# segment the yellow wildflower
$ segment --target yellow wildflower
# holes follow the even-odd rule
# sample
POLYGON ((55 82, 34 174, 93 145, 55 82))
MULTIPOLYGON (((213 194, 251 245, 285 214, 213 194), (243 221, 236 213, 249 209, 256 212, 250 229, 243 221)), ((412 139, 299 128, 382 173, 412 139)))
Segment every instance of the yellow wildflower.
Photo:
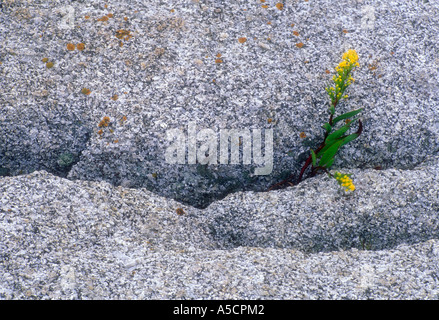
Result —
POLYGON ((343 54, 343 59, 335 69, 337 73, 332 78, 336 88, 326 88, 326 90, 329 95, 331 99, 332 104, 335 106, 340 98, 347 98, 344 96, 344 92, 346 89, 354 80, 350 74, 355 67, 359 66, 358 60, 358 56, 355 50, 351 49, 343 54))
POLYGON ((351 49, 344 53, 342 59, 352 65, 359 66, 358 62, 358 56, 355 50, 351 49))
POLYGON ((336 172, 334 175, 334 177, 341 186, 344 187, 346 192, 355 190, 355 186, 352 181, 352 180, 349 176, 349 175, 338 173, 340 172, 336 172))

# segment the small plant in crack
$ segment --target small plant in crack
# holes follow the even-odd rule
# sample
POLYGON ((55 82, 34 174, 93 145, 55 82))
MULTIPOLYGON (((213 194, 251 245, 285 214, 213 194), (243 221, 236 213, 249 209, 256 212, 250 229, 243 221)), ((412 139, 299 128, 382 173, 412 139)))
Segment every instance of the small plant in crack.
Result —
MULTIPOLYGON (((363 128, 361 120, 356 116, 363 110, 362 108, 355 110, 336 116, 336 107, 342 99, 347 99, 348 95, 344 93, 349 86, 355 81, 352 75, 353 70, 359 66, 357 52, 351 49, 343 54, 342 60, 336 68, 336 75, 333 76, 333 84, 327 87, 326 90, 330 99, 329 114, 329 120, 322 126, 325 131, 324 140, 316 150, 310 150, 310 154, 301 170, 296 184, 301 182, 305 173, 311 165, 309 176, 314 176, 320 172, 326 172, 329 177, 333 178, 347 191, 354 191, 355 187, 350 177, 352 174, 343 174, 338 172, 331 174, 329 170, 333 163, 335 156, 342 146, 358 138, 361 133, 363 128), (352 125, 358 122, 358 128, 356 132, 351 134, 347 134, 352 125), (345 123, 341 126, 338 124, 345 123)), ((270 187, 270 190, 290 183, 294 176, 290 176, 289 178, 281 182, 270 187)))

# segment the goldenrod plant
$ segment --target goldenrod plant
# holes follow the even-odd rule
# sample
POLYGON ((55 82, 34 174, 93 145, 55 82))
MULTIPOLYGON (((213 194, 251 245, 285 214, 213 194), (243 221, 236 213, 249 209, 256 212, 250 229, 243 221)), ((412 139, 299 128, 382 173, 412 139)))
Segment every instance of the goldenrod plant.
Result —
POLYGON ((351 177, 350 179, 351 174, 344 174, 337 172, 335 172, 333 176, 342 187, 344 187, 346 192, 353 191, 355 190, 355 186, 353 183, 351 177))
POLYGON ((324 141, 317 150, 310 150, 310 155, 302 169, 299 176, 299 182, 300 182, 307 167, 312 163, 311 171, 311 175, 315 175, 320 170, 327 172, 329 176, 334 178, 344 187, 346 191, 353 191, 355 188, 349 175, 338 173, 331 175, 328 171, 334 161, 334 157, 340 148, 344 145, 358 138, 362 131, 362 121, 358 118, 351 119, 357 115, 363 110, 362 108, 345 113, 338 116, 334 117, 337 105, 343 99, 347 99, 348 97, 345 92, 349 85, 355 81, 352 75, 352 71, 359 66, 357 52, 351 49, 344 53, 342 59, 343 59, 335 69, 337 74, 333 76, 333 86, 326 87, 326 91, 330 98, 330 103, 329 110, 330 116, 329 121, 322 126, 325 131, 324 141), (355 133, 349 134, 345 134, 356 121, 358 121, 358 129, 355 133), (345 124, 337 129, 335 125, 344 120, 345 124))
MULTIPOLYGON (((311 164, 311 170, 310 175, 314 176, 320 171, 326 172, 330 177, 335 178, 338 183, 347 191, 354 191, 355 187, 350 177, 352 174, 343 174, 338 172, 331 174, 329 170, 333 163, 336 154, 342 146, 356 139, 362 132, 362 122, 358 117, 354 118, 363 110, 362 108, 345 113, 338 116, 335 116, 337 106, 342 99, 347 99, 348 96, 345 92, 349 85, 355 81, 352 75, 353 70, 359 66, 357 52, 351 49, 343 54, 342 60, 336 68, 336 75, 333 76, 333 84, 325 89, 330 99, 329 113, 330 115, 329 120, 322 126, 325 131, 324 140, 322 144, 315 150, 310 150, 310 154, 300 172, 297 184, 301 181, 306 170, 311 164), (351 134, 347 134, 352 125, 358 121, 358 128, 356 132, 351 134), (345 123, 341 126, 337 124, 345 123)), ((291 177, 271 187, 270 189, 290 182, 291 177)))

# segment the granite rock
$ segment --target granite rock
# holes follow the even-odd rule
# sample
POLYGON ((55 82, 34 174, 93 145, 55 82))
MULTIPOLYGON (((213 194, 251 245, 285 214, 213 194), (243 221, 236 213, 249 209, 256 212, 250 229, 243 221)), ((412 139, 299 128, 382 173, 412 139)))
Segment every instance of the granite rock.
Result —
POLYGON ((193 0, 131 1, 1 0, 0 17, 0 299, 439 299, 439 201, 437 184, 439 179, 438 64, 439 4, 434 1, 329 0, 276 2, 193 0), (331 81, 332 71, 348 48, 358 51, 361 66, 354 72, 355 82, 348 90, 349 99, 339 105, 340 113, 362 107, 363 134, 339 153, 332 169, 352 173, 357 190, 347 194, 325 175, 318 175, 288 188, 266 192, 268 187, 291 174, 297 175, 310 149, 320 145, 329 102, 324 89, 331 81), (221 153, 221 144, 203 150, 203 134, 220 138, 221 129, 242 130, 242 139, 225 144, 225 154, 242 153, 236 164, 191 162, 221 153), (255 170, 269 163, 256 161, 255 135, 248 138, 249 133, 261 133, 264 152, 269 155, 270 131, 273 135, 273 170, 266 175, 255 174, 255 170), (168 149, 175 142, 186 154, 180 164, 168 163, 168 149), (253 148, 249 164, 243 160, 250 140, 253 148), (183 139, 170 141, 171 130, 180 130, 183 139))
POLYGON ((0 178, 0 298, 5 299, 438 299, 439 245, 438 213, 439 201, 437 191, 439 158, 435 157, 412 170, 359 170, 355 172, 357 191, 346 195, 324 176, 308 179, 298 186, 266 193, 246 192, 234 193, 204 209, 197 209, 157 195, 145 189, 117 187, 105 182, 72 181, 40 171, 27 175, 0 178))
POLYGON ((340 105, 340 113, 363 106, 364 131, 360 138, 344 147, 333 168, 381 168, 412 169, 430 155, 438 154, 439 126, 437 118, 439 57, 437 48, 439 29, 439 7, 436 1, 381 1, 345 0, 293 1, 285 3, 281 11, 273 2, 263 3, 243 1, 116 1, 38 1, 4 0, 0 15, 0 123, 0 174, 11 175, 42 170, 73 179, 104 181, 127 187, 144 188, 200 208, 237 190, 262 191, 292 173, 297 175, 310 149, 319 145, 323 134, 321 126, 327 119, 328 100, 324 89, 328 84, 343 52, 352 47, 359 53, 361 67, 354 74, 356 81, 349 90, 349 101, 340 105), (273 131, 273 172, 268 175, 254 175, 255 159, 249 164, 168 164, 164 155, 171 142, 167 140, 167 131, 180 128, 185 134, 191 121, 196 124, 196 131, 211 129, 218 135, 221 129, 273 131), (98 127, 105 116, 110 118, 108 126, 98 127), (68 165, 60 165, 65 157, 73 159, 68 165), (44 57, 55 65, 48 69, 44 57))

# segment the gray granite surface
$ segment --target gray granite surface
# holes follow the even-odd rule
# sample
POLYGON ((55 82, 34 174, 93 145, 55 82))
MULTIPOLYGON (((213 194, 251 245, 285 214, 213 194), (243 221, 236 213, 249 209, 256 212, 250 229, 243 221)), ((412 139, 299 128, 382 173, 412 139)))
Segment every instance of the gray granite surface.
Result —
POLYGON ((439 181, 438 158, 430 163, 412 170, 374 170, 354 171, 358 187, 354 194, 345 195, 335 187, 335 182, 323 176, 306 180, 298 186, 266 193, 244 192, 234 193, 204 209, 197 209, 156 195, 147 190, 116 187, 104 182, 72 181, 40 171, 27 175, 0 178, 0 297, 4 299, 388 299, 439 299, 439 260, 438 225, 439 201, 437 185, 439 181))
POLYGON ((52 1, 2 0, 0 10, 0 299, 292 299, 439 299, 438 237, 439 61, 439 1, 425 0, 308 0, 277 1, 131 0, 109 1, 52 1), (328 119, 328 99, 325 90, 344 51, 355 48, 361 65, 354 73, 355 82, 348 90, 349 98, 338 106, 339 113, 362 107, 363 134, 341 149, 333 168, 352 174, 357 190, 347 194, 325 175, 319 175, 287 189, 265 192, 267 187, 292 174, 296 177, 311 148, 317 148, 323 136, 322 124, 328 119), (218 135, 222 129, 273 131, 273 171, 267 175, 255 175, 255 159, 249 164, 171 164, 166 161, 169 130, 180 129, 189 137, 190 123, 196 124, 196 133, 208 128, 218 135))
POLYGON ((439 5, 437 1, 301 1, 287 1, 280 11, 273 1, 121 1, 36 1, 4 0, 0 18, 0 68, 2 93, 0 99, 0 165, 2 171, 14 175, 40 169, 71 178, 108 182, 129 187, 145 187, 159 194, 202 208, 231 192, 242 190, 262 191, 291 173, 297 174, 311 147, 316 148, 324 135, 321 126, 328 118, 328 99, 324 89, 330 82, 334 69, 347 49, 355 49, 359 55, 360 67, 354 74, 356 81, 348 91, 350 99, 339 106, 339 113, 363 107, 364 132, 361 138, 346 146, 335 162, 336 167, 382 168, 413 168, 428 155, 436 154, 439 147, 439 127, 437 114, 439 57, 437 45, 439 38, 439 5), (218 165, 188 164, 183 165, 167 164, 165 153, 170 144, 166 135, 169 129, 187 130, 190 121, 196 122, 197 132, 208 127, 218 134, 221 129, 273 129, 273 172, 268 175, 253 175, 256 164, 218 165), (68 43, 75 45, 83 42, 85 50, 67 50, 68 43), (105 116, 110 118, 110 125, 101 129, 97 126, 105 116), (43 58, 55 64, 48 69, 43 58), (91 90, 89 96, 82 93, 84 88, 91 90))

